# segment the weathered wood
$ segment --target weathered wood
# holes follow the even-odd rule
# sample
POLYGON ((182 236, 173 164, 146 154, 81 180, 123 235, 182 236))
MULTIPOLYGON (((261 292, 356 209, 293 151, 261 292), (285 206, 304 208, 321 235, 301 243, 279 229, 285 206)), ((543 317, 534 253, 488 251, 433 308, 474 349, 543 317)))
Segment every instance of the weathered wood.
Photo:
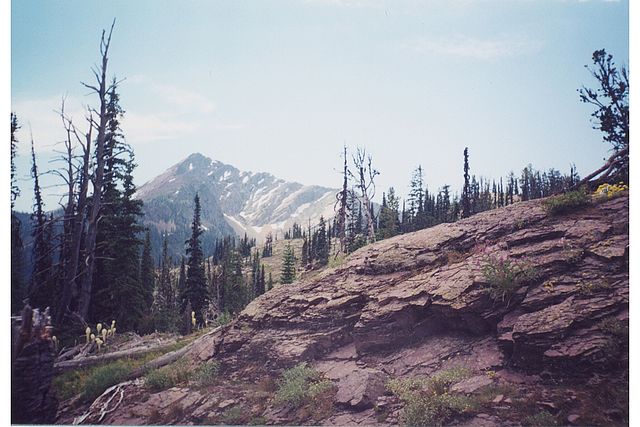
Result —
POLYGON ((50 424, 54 422, 58 403, 51 389, 51 385, 54 374, 53 367, 55 356, 54 346, 50 335, 51 331, 50 320, 48 309, 43 313, 26 306, 23 311, 19 333, 16 321, 13 326, 16 339, 13 343, 12 353, 14 357, 11 368, 11 395, 12 405, 11 416, 13 424, 50 424))
POLYGON ((133 371, 128 377, 128 379, 134 379, 139 377, 143 375, 147 372, 152 369, 156 369, 174 362, 187 353, 191 346, 191 343, 181 349, 165 354, 147 363, 133 371))
POLYGON ((603 178, 605 179, 609 177, 610 172, 617 166, 621 165, 626 161, 628 161, 628 157, 627 159, 629 149, 627 147, 613 154, 603 166, 590 174, 584 178, 573 187, 577 188, 586 184, 593 184, 589 181, 601 174, 605 172, 603 176, 596 180, 598 183, 603 178))
POLYGON ((156 351, 161 351, 175 344, 175 341, 171 341, 158 346, 144 347, 142 348, 138 347, 126 350, 116 351, 101 355, 89 356, 68 360, 60 361, 54 364, 54 369, 56 373, 63 372, 72 369, 82 368, 127 357, 138 357, 156 351))

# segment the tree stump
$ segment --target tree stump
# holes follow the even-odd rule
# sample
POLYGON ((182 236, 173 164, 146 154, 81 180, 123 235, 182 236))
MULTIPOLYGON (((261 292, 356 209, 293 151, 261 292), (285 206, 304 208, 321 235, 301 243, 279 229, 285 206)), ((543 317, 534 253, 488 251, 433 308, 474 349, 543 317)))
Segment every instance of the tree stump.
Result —
POLYGON ((28 305, 23 309, 19 332, 17 322, 12 328, 12 332, 15 338, 12 342, 12 370, 11 393, 12 405, 11 416, 12 424, 52 424, 55 420, 58 403, 51 388, 54 373, 53 366, 55 358, 55 350, 51 335, 50 317, 47 309, 44 313, 39 313, 38 309, 32 310, 28 305))

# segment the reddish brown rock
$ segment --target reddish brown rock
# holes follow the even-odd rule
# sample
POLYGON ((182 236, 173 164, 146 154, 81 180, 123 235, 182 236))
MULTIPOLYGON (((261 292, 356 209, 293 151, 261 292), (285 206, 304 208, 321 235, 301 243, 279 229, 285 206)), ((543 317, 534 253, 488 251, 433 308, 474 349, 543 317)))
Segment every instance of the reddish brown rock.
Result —
MULTIPOLYGON (((425 377, 449 368, 463 367, 471 371, 470 378, 455 385, 457 392, 472 393, 493 381, 531 392, 550 376, 590 375, 611 365, 611 348, 617 348, 616 359, 624 358, 626 337, 601 325, 606 319, 626 320, 629 298, 628 251, 628 196, 605 201, 565 215, 548 217, 539 200, 519 203, 473 216, 467 219, 388 239, 368 246, 349 256, 344 264, 290 285, 280 285, 253 301, 234 322, 200 338, 185 357, 197 364, 213 358, 221 364, 221 375, 237 381, 259 382, 266 374, 275 379, 284 370, 306 360, 337 386, 334 412, 323 419, 326 425, 371 425, 397 422, 398 401, 384 401, 383 407, 393 408, 389 414, 377 414, 370 408, 384 392, 386 378, 425 377), (488 261, 488 254, 499 255, 536 272, 505 300, 492 300, 482 268, 488 261)), ((459 420, 463 425, 509 425, 517 422, 482 414, 459 420)), ((270 423, 291 424, 291 415, 268 406, 263 415, 270 423)), ((184 421, 196 413, 208 413, 210 399, 203 398, 186 406, 184 421)), ((216 390, 216 403, 230 398, 242 403, 241 393, 226 397, 216 390)))

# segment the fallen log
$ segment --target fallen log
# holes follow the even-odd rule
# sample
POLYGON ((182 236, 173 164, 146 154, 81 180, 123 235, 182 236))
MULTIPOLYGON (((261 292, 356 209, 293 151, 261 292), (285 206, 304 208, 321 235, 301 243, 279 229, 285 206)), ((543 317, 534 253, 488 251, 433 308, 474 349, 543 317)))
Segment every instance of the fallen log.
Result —
POLYGON ((201 339, 205 337, 218 332, 223 326, 218 326, 211 331, 200 337, 199 337, 181 349, 168 353, 148 362, 130 373, 127 379, 131 380, 140 377, 150 370, 159 368, 175 362, 184 355, 201 339))
POLYGON ((175 345, 176 341, 172 341, 160 345, 140 348, 134 348, 126 350, 116 351, 102 355, 88 356, 69 360, 59 361, 54 364, 54 371, 58 373, 73 369, 82 368, 127 357, 138 357, 152 352, 165 350, 171 346, 175 345))
POLYGON ((592 186, 607 180, 610 174, 615 168, 623 165, 628 162, 628 156, 629 148, 627 147, 613 154, 604 165, 584 178, 574 185, 574 188, 578 188, 586 184, 592 186), (602 174, 604 174, 594 181, 592 180, 602 174))

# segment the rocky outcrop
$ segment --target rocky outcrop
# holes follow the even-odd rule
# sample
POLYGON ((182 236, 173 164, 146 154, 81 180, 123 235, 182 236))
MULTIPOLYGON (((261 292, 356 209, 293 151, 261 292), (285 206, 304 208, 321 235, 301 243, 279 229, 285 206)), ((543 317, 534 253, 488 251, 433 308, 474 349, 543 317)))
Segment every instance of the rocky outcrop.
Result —
POLYGON ((503 356, 524 368, 535 370, 574 367, 576 361, 596 370, 604 360, 593 356, 603 348, 606 339, 596 325, 604 319, 624 315, 628 310, 628 197, 619 197, 565 216, 548 217, 539 201, 524 202, 480 214, 465 220, 382 241, 358 251, 342 266, 325 272, 310 280, 276 288, 250 304, 235 323, 208 341, 202 341, 196 355, 203 361, 213 356, 237 370, 257 359, 266 360, 266 367, 276 369, 303 360, 321 360, 337 348, 350 344, 354 346, 357 357, 397 350, 434 336, 458 334, 497 337, 503 356), (491 285, 481 271, 486 264, 501 259, 535 270, 535 278, 525 283, 506 301, 492 299, 488 291, 491 285))
MULTIPOLYGON (((454 386, 457 392, 468 393, 493 385, 516 384, 524 390, 550 378, 573 378, 605 375, 613 366, 624 369, 628 359, 628 336, 623 335, 628 323, 629 280, 628 197, 622 195, 561 216, 548 216, 541 201, 521 202, 501 209, 485 212, 464 220, 385 240, 368 246, 351 255, 344 264, 290 285, 279 286, 252 302, 234 322, 194 343, 186 357, 197 364, 215 358, 227 378, 252 382, 277 374, 302 361, 308 361, 337 385, 336 413, 323 421, 327 424, 392 424, 398 422, 397 408, 386 402, 384 383, 391 378, 427 376, 446 369, 461 366, 471 371, 470 377, 454 386), (502 294, 491 291, 496 282, 485 273, 490 265, 510 276, 514 289, 502 294), (370 410, 374 407, 388 415, 383 419, 370 410), (362 417, 354 419, 352 411, 364 411, 362 417)), ((505 425, 494 415, 478 414, 475 421, 490 425, 505 425)), ((501 409, 512 400, 506 398, 492 403, 501 409)), ((575 398, 566 407, 576 408, 575 398)))

